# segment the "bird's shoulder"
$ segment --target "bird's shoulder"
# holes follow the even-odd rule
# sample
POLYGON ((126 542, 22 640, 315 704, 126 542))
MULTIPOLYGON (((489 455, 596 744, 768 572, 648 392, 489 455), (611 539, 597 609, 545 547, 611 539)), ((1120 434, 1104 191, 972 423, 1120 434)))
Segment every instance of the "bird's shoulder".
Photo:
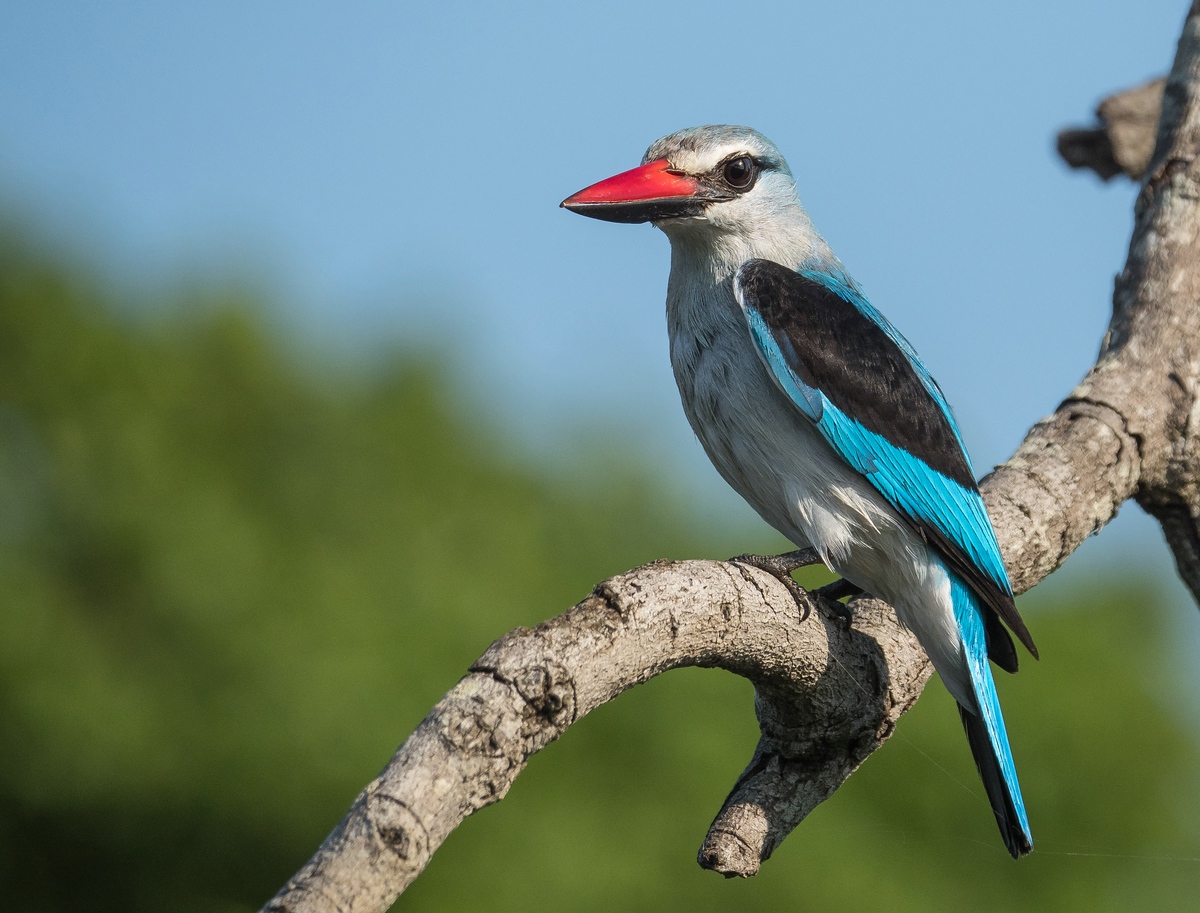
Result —
POLYGON ((803 384, 819 392, 850 419, 963 486, 973 489, 976 483, 954 417, 942 392, 904 337, 876 310, 846 274, 830 269, 795 269, 767 260, 750 260, 739 269, 734 280, 735 292, 748 317, 760 320, 789 367, 803 384))

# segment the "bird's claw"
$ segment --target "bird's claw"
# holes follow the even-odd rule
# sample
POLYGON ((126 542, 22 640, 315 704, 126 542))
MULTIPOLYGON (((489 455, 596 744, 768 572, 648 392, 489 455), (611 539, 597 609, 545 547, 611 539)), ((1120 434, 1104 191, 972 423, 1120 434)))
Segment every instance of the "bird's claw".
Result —
POLYGON ((815 595, 825 600, 828 606, 838 618, 848 629, 852 624, 854 615, 852 610, 848 605, 841 602, 842 598, 857 596, 863 592, 862 588, 842 578, 813 591, 815 595))
POLYGON ((754 567, 770 574, 778 579, 789 591, 795 600, 800 611, 800 621, 806 620, 811 602, 811 595, 791 577, 791 573, 798 568, 820 563, 821 559, 815 549, 807 548, 772 556, 745 554, 728 559, 732 563, 754 567))

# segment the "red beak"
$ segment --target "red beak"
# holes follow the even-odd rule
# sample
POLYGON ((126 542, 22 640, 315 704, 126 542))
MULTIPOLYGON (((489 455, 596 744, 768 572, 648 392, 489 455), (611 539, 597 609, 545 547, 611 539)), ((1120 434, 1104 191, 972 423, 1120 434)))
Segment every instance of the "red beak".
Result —
POLYGON ((673 169, 667 159, 659 159, 591 185, 564 200, 560 205, 574 212, 591 217, 615 222, 636 223, 698 214, 708 202, 727 198, 726 194, 713 190, 695 178, 673 169))

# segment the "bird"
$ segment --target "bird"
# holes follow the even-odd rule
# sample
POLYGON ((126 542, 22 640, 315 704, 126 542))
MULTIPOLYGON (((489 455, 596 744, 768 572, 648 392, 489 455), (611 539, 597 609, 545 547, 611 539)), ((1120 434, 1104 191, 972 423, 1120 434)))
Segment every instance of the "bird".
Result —
POLYGON ((959 429, 946 397, 911 345, 871 303, 817 230, 800 201, 792 171, 774 144, 749 126, 709 125, 670 133, 651 144, 639 166, 591 185, 565 199, 560 206, 584 216, 620 223, 651 223, 669 237, 671 252, 666 308, 672 368, 690 425, 720 475, 764 520, 797 546, 795 563, 763 564, 797 588, 789 573, 801 562, 820 560, 842 578, 845 592, 866 591, 886 601, 921 644, 954 700, 1005 846, 1014 859, 1033 851, 1032 837, 989 661, 1012 673, 1019 663, 1010 630, 1036 659, 1038 650, 1015 605, 1012 586, 959 429))

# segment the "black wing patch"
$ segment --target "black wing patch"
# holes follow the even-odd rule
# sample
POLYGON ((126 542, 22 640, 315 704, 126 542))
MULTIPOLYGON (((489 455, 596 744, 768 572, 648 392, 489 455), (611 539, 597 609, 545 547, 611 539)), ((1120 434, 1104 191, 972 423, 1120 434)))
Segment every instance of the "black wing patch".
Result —
POLYGON ((880 326, 834 290, 772 261, 754 260, 742 267, 740 279, 744 294, 750 297, 777 339, 784 337, 798 357, 792 367, 806 384, 817 389, 847 415, 966 488, 976 485, 958 438, 946 416, 927 391, 911 362, 880 326))

